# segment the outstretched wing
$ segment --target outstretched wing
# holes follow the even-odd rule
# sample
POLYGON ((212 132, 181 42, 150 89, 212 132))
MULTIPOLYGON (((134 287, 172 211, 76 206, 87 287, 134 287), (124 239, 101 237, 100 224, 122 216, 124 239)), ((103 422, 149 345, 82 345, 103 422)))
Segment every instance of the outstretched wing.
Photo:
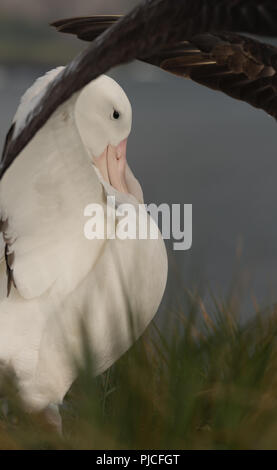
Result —
POLYGON ((203 33, 209 30, 230 29, 230 25, 238 24, 236 30, 245 25, 244 31, 265 33, 275 35, 277 31, 277 17, 276 2, 272 0, 147 0, 127 15, 114 23, 102 34, 95 39, 90 47, 69 64, 48 86, 35 102, 21 126, 14 130, 6 145, 0 161, 0 179, 17 156, 31 140, 37 132, 60 105, 92 80, 104 73, 114 66, 125 63, 137 58, 153 57, 161 50, 193 35, 203 33))
MULTIPOLYGON (((190 27, 185 27, 190 37, 200 32, 228 30, 234 32, 241 32, 277 37, 277 2, 274 0, 195 0, 194 4, 187 0, 171 0, 172 6, 174 9, 174 1, 189 5, 187 9, 190 27)), ((51 24, 60 32, 76 35, 80 39, 87 41, 93 41, 100 34, 121 18, 121 15, 96 15, 87 17, 78 17, 59 20, 51 24)))
MULTIPOLYGON (((222 33, 207 33, 191 36, 190 41, 185 35, 182 41, 167 46, 154 55, 140 59, 174 74, 188 78, 215 90, 221 91, 234 98, 245 101, 255 107, 260 108, 276 118, 277 114, 277 48, 234 33, 222 33)), ((217 2, 218 6, 218 15, 222 10, 223 3, 234 15, 229 14, 224 25, 237 30, 241 29, 262 34, 267 28, 273 35, 273 19, 277 9, 277 2, 263 2, 239 1, 235 2, 222 0, 217 2), (241 9, 241 15, 236 11, 239 5, 241 9)), ((80 39, 92 40, 105 30, 113 22, 117 21, 117 18, 111 16, 101 17, 75 18, 57 22, 53 24, 59 31, 77 35, 80 39)), ((219 15, 218 23, 224 24, 224 18, 219 15)), ((208 25, 208 18, 205 18, 204 22, 208 25)), ((214 20, 216 24, 216 18, 210 20, 210 25, 214 20)), ((206 10, 206 16, 211 11, 206 10)))

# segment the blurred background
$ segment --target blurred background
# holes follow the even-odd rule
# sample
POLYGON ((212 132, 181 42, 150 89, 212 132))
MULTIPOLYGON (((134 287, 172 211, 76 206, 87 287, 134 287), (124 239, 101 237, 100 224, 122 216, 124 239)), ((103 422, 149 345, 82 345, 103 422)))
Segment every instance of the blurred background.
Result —
MULTIPOLYGON (((137 62, 114 70, 110 73, 123 86, 133 105, 134 118, 132 135, 129 140, 128 156, 131 167, 143 186, 146 203, 191 203, 193 207, 193 248, 187 252, 172 252, 172 243, 168 244, 170 263, 169 289, 177 284, 191 289, 197 284, 204 292, 211 289, 218 295, 225 294, 232 284, 236 273, 240 273, 240 288, 245 291, 243 310, 245 316, 249 315, 257 303, 262 307, 275 303, 277 296, 277 192, 276 184, 277 162, 276 156, 277 142, 277 129, 275 121, 262 112, 185 80, 172 76, 152 67, 137 62)), ((36 78, 55 66, 65 64, 87 45, 71 37, 60 35, 48 26, 49 22, 65 17, 105 13, 123 13, 129 10, 138 2, 134 0, 40 0, 1 0, 0 9, 0 144, 2 144, 20 97, 36 78)))

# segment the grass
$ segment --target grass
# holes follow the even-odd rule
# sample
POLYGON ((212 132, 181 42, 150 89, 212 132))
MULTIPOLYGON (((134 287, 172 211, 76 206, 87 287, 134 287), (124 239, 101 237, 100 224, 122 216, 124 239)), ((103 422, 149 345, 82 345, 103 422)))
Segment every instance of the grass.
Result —
POLYGON ((154 323, 129 352, 101 377, 94 378, 91 373, 91 359, 87 353, 86 363, 79 373, 79 378, 68 394, 62 411, 64 427, 64 438, 58 437, 39 416, 28 416, 23 412, 12 384, 8 383, 6 393, 9 397, 9 416, 2 415, 0 421, 0 449, 277 449, 277 312, 273 307, 266 312, 258 313, 246 324, 242 324, 236 312, 235 302, 229 297, 227 302, 214 300, 214 305, 208 312, 200 298, 195 294, 187 293, 183 308, 166 314, 166 328, 160 331, 154 323))

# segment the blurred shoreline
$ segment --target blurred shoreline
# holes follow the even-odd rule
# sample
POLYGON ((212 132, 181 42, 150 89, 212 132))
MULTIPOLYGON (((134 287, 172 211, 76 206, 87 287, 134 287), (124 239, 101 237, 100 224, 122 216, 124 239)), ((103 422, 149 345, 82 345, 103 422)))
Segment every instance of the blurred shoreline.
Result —
POLYGON ((4 18, 0 18, 0 64, 8 66, 18 66, 22 65, 26 66, 40 66, 46 64, 55 66, 62 63, 66 63, 73 59, 79 52, 88 45, 72 37, 60 35, 48 24, 42 22, 34 23, 27 20, 23 20, 4 18))

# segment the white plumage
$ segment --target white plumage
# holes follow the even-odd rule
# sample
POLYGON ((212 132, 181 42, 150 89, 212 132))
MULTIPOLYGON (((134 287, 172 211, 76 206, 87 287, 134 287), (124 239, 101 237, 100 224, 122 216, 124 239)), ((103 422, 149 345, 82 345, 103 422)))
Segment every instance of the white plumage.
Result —
MULTIPOLYGON (((8 246, 15 285, 7 299, 5 263, 3 259, 0 270, 0 363, 3 369, 10 368, 15 372, 21 395, 30 409, 39 410, 61 403, 76 375, 72 360, 72 354, 81 360, 82 351, 80 324, 85 323, 93 355, 95 374, 102 373, 120 357, 143 331, 156 313, 164 292, 167 276, 167 255, 161 235, 158 240, 87 240, 84 235, 84 208, 91 203, 99 203, 105 208, 107 194, 115 195, 117 203, 126 202, 136 207, 143 199, 141 188, 128 166, 124 166, 123 159, 109 161, 108 149, 117 149, 128 137, 131 127, 131 106, 123 90, 109 77, 101 76, 58 108, 6 172, 0 184, 0 201, 1 219, 5 221, 4 239, 8 246), (124 180, 129 191, 118 191, 116 186, 124 180), (114 110, 119 111, 120 119, 113 119, 114 110), (132 315, 132 330, 130 326, 130 311, 132 315), (118 164, 118 170, 111 169, 118 164)), ((62 69, 56 69, 37 81, 24 96, 15 117, 17 129, 24 126, 25 117, 43 93, 44 88, 62 69)))

